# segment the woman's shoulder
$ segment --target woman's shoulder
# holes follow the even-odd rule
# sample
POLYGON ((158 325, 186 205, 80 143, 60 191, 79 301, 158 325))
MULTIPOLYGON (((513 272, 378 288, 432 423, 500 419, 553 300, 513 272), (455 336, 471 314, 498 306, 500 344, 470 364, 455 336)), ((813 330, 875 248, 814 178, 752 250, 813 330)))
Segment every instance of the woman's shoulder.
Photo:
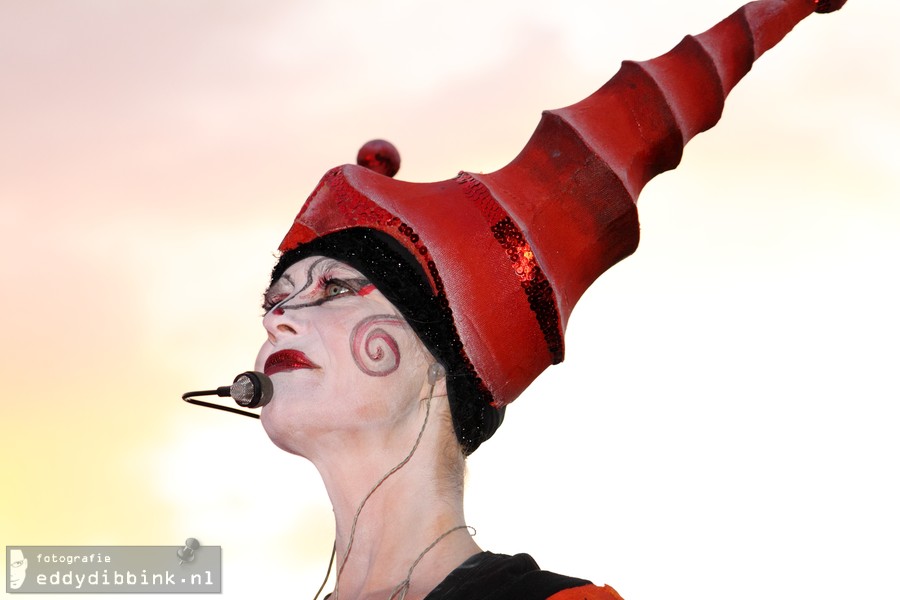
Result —
POLYGON ((549 600, 623 600, 614 590, 607 586, 595 586, 589 581, 541 570, 532 557, 526 554, 507 555, 482 552, 471 557, 451 573, 424 600, 549 600))

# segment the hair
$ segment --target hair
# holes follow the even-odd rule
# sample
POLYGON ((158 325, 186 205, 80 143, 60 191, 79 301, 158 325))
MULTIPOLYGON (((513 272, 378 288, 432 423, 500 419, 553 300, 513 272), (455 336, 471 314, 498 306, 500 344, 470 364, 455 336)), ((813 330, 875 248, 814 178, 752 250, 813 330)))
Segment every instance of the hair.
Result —
MULTIPOLYGON (((466 469, 466 455, 458 439, 455 435, 442 434, 442 438, 439 442, 440 459, 438 475, 438 482, 442 489, 450 495, 462 495, 466 469)), ((441 415, 441 419, 448 419, 442 423, 442 431, 454 431, 452 415, 441 415)))
POLYGON ((443 293, 434 294, 427 277, 417 261, 401 244, 385 233, 365 228, 354 228, 331 233, 283 253, 272 271, 271 282, 276 282, 291 265, 304 258, 315 255, 325 256, 345 262, 365 275, 400 312, 421 341, 446 371, 446 380, 454 432, 464 455, 469 455, 494 433, 501 423, 504 411, 490 406, 491 396, 465 355, 462 344, 455 328, 451 309, 443 293))

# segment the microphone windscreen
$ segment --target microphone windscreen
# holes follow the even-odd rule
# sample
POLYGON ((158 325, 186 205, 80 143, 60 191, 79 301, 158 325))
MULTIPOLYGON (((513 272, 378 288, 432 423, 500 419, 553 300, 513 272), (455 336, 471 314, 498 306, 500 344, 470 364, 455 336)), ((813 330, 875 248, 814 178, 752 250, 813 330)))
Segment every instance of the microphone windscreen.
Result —
POLYGON ((240 405, 245 407, 254 408, 260 407, 266 405, 271 399, 273 395, 273 386, 270 378, 263 373, 252 371, 248 371, 237 376, 232 384, 230 394, 233 399, 240 405))

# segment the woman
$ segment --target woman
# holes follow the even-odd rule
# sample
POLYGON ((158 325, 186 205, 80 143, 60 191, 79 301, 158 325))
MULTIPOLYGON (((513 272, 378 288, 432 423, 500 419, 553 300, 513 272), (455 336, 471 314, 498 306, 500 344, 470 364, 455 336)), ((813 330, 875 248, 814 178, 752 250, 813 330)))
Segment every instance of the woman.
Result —
POLYGON ((261 414, 265 430, 277 446, 313 461, 323 478, 335 511, 337 574, 333 598, 617 598, 613 589, 543 572, 526 556, 506 557, 483 552, 473 540, 463 514, 462 481, 464 458, 497 431, 506 406, 547 366, 562 361, 565 324, 577 299, 601 273, 636 249, 638 228, 635 199, 650 177, 677 165, 685 142, 717 122, 726 95, 754 61, 811 12, 830 12, 842 4, 800 0, 765 0, 748 5, 701 36, 687 38, 668 54, 647 63, 627 63, 609 83, 583 102, 545 115, 531 141, 511 165, 489 175, 462 173, 451 181, 416 185, 391 179, 400 163, 395 151, 383 142, 365 146, 359 155, 363 167, 343 166, 329 172, 306 202, 281 245, 282 254, 265 297, 267 339, 259 354, 256 367, 271 377, 275 394, 261 414))
POLYGON ((455 567, 479 550, 465 530, 462 509, 462 456, 448 426, 450 416, 444 379, 438 380, 439 365, 392 305, 363 274, 344 263, 317 255, 290 264, 267 291, 264 324, 269 336, 260 353, 257 367, 272 378, 276 399, 263 411, 262 422, 270 438, 281 448, 310 459, 320 471, 333 504, 337 528, 336 546, 342 549, 339 589, 344 598, 389 597, 416 561, 416 554, 444 534, 450 534, 418 563, 409 597, 423 597, 455 567), (366 516, 357 521, 361 501, 392 465, 400 464, 414 446, 417 452, 365 503, 366 516))
POLYGON ((516 584, 501 597, 523 598, 539 589, 541 598, 574 586, 596 598, 616 598, 611 590, 589 586, 587 582, 541 572, 528 556, 506 557, 481 552, 466 525, 463 509, 464 455, 486 439, 499 423, 499 412, 484 404, 485 410, 473 410, 472 384, 454 348, 452 327, 428 287, 424 274, 395 241, 379 232, 355 228, 327 236, 284 254, 273 272, 273 282, 265 296, 263 323, 269 336, 257 359, 257 369, 272 377, 274 399, 263 408, 262 421, 268 435, 281 448, 310 459, 320 471, 335 509, 338 570, 335 597, 470 598, 516 584), (447 578, 461 564, 462 570, 447 578))
MULTIPOLYGON (((263 409, 262 421, 268 435, 282 449, 311 459, 321 474, 334 507, 339 570, 333 598, 425 598, 469 598, 492 591, 497 585, 543 586, 545 597, 561 588, 586 586, 587 582, 541 573, 527 556, 503 557, 481 552, 465 523, 462 494, 464 455, 453 429, 446 373, 393 304, 366 276, 346 263, 314 254, 306 257, 296 252, 286 254, 274 272, 273 283, 266 295, 264 325, 269 336, 257 359, 257 368, 272 378, 275 398, 263 409), (453 578, 446 577, 460 565, 465 565, 453 578)), ((595 598, 616 598, 590 585, 595 598)), ((526 598, 521 591, 508 590, 506 597, 526 598)))

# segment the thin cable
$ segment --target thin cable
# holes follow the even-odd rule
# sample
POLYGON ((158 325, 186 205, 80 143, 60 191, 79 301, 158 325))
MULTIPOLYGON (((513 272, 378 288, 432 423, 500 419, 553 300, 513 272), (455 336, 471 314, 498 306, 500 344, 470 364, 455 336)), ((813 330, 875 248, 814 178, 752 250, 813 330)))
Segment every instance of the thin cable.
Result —
MULTIPOLYGON (((181 397, 185 402, 205 407, 212 408, 246 416, 258 419, 260 419, 260 415, 255 413, 250 412, 227 406, 220 405, 194 399, 189 397, 191 395, 197 395, 197 392, 189 392, 181 397)), ((208 396, 213 394, 204 394, 208 396)))
POLYGON ((348 544, 344 557, 337 574, 334 592, 332 594, 332 600, 338 600, 338 595, 340 578, 347 563, 353 544, 357 523, 362 510, 369 499, 374 493, 386 480, 409 462, 416 450, 424 434, 429 418, 435 383, 432 381, 426 404, 426 413, 424 421, 412 449, 404 459, 389 471, 376 483, 363 500, 357 510, 352 523, 348 544))
POLYGON ((324 588, 327 583, 329 577, 334 563, 336 552, 336 545, 333 545, 333 548, 328 566, 325 577, 320 587, 316 593, 313 600, 318 600, 319 596, 322 592, 324 588))
POLYGON ((418 564, 430 550, 434 548, 437 544, 450 534, 461 529, 472 529, 474 535, 474 529, 464 524, 452 528, 443 533, 437 538, 427 547, 422 551, 412 564, 407 574, 407 577, 397 585, 387 600, 392 600, 400 593, 399 600, 405 600, 405 598, 410 586, 412 573, 418 564))

